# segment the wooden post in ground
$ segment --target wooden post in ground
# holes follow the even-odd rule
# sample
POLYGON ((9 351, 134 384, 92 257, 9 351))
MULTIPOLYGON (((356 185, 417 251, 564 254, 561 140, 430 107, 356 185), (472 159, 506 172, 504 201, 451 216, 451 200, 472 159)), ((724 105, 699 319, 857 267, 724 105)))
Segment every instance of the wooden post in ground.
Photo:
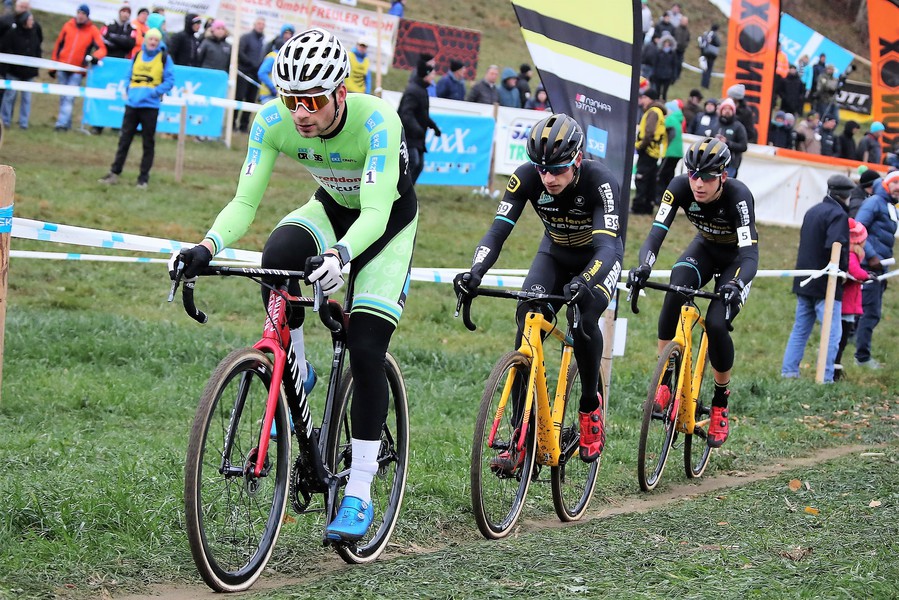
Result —
POLYGON ((3 355, 7 301, 8 278, 11 230, 12 226, 15 185, 15 173, 12 166, 0 165, 0 384, 2 384, 2 377, 3 355))
MULTIPOLYGON (((825 301, 821 327, 821 336, 818 355, 816 375, 816 383, 824 383, 824 378, 829 344, 830 332, 832 325, 832 315, 835 298, 836 287, 838 283, 838 278, 836 272, 831 272, 828 276, 825 301)), ((842 246, 838 241, 833 244, 830 260, 830 264, 835 265, 839 265, 839 263, 842 246)))
POLYGON ((179 125, 179 130, 176 149, 175 180, 178 184, 182 182, 186 132, 187 110, 187 103, 181 105, 179 125))

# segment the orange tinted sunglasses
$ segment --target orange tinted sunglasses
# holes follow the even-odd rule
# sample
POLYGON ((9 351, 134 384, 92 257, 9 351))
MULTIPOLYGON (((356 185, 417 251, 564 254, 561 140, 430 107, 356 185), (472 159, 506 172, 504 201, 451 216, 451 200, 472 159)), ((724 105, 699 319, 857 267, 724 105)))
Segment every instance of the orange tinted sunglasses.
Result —
POLYGON ((295 113, 301 105, 309 114, 314 113, 326 106, 330 101, 330 92, 328 93, 312 95, 290 95, 279 93, 279 98, 285 106, 291 113, 295 113))

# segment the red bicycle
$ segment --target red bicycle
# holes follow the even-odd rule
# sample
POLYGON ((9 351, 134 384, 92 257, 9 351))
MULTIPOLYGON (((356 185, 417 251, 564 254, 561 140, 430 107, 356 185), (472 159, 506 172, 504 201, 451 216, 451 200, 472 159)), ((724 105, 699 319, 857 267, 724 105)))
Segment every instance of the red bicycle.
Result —
MULTIPOLYGON (((347 482, 352 461, 348 407, 355 385, 349 368, 344 368, 348 312, 335 300, 326 301, 318 284, 313 285, 314 297, 298 297, 288 293, 288 282, 305 280, 304 272, 219 266, 206 268, 199 276, 237 276, 250 278, 271 289, 261 340, 251 347, 235 349, 220 362, 205 386, 191 429, 186 460, 184 497, 187 532, 194 561, 202 578, 213 590, 228 592, 247 590, 259 577, 271 557, 286 517, 288 498, 296 515, 319 515, 308 527, 321 531, 323 544, 332 546, 347 563, 365 563, 375 560, 385 549, 396 524, 404 494, 407 471, 409 432, 407 395, 402 375, 394 358, 388 353, 385 364, 390 393, 388 418, 382 431, 377 473, 371 489, 375 520, 366 537, 354 543, 333 542, 324 536, 324 526, 336 516, 340 491, 347 482), (321 427, 315 425, 303 387, 287 324, 288 305, 311 307, 331 332, 333 351, 321 427), (273 422, 278 432, 293 430, 293 435, 271 436, 273 422), (296 441, 297 457, 291 462, 291 439, 296 441), (277 285, 266 284, 262 279, 282 281, 277 285)), ((194 281, 184 281, 181 300, 187 313, 202 324, 207 316, 194 305, 194 281)), ((178 268, 169 298, 171 302, 182 277, 178 268)))

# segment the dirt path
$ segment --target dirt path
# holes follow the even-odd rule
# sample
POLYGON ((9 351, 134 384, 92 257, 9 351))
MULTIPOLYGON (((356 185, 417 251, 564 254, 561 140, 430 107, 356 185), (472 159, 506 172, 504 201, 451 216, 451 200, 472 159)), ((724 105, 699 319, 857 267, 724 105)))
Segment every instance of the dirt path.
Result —
MULTIPOLYGON (((817 464, 852 454, 871 451, 872 445, 854 445, 823 449, 807 457, 789 459, 779 463, 765 465, 753 472, 733 472, 670 487, 664 492, 628 498, 616 505, 605 505, 590 512, 587 518, 575 523, 563 523, 552 517, 541 519, 523 519, 519 525, 524 531, 549 528, 575 526, 587 520, 606 518, 622 514, 641 513, 694 497, 700 496, 723 489, 743 486, 775 476, 785 471, 817 464)), ((177 586, 170 584, 151 585, 147 593, 116 597, 116 600, 184 600, 221 598, 221 594, 215 594, 204 585, 177 586)), ((293 578, 265 575, 250 589, 253 593, 302 583, 305 578, 293 578)), ((332 559, 322 560, 315 577, 352 567, 334 555, 332 559)), ((424 548, 415 546, 403 549, 393 556, 430 553, 439 550, 444 546, 424 548)), ((235 598, 241 594, 228 595, 235 598)))

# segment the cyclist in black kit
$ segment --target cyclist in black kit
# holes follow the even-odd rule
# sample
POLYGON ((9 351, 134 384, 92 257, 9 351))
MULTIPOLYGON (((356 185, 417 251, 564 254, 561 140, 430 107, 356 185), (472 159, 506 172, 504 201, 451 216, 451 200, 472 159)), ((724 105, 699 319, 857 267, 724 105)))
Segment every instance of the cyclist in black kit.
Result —
MULTIPOLYGON (((605 442, 601 395, 597 393, 603 341, 597 321, 609 303, 620 276, 623 247, 619 234, 619 183, 603 163, 583 158, 583 131, 574 119, 564 114, 556 114, 537 123, 531 130, 526 151, 531 162, 519 166, 511 177, 492 224, 475 251, 471 270, 457 275, 454 281, 457 293, 475 294, 483 276, 498 258, 503 245, 529 202, 544 223, 545 232, 523 286, 524 290, 563 294, 577 303, 582 312, 581 326, 574 333, 574 352, 579 368, 582 385, 580 403, 580 458, 586 462, 595 461, 601 454, 605 442)), ((507 451, 494 458, 496 470, 511 472, 523 457, 507 451)), ((521 341, 521 323, 515 345, 521 341)))
MULTIPOLYGON (((640 250, 640 266, 631 270, 628 277, 628 286, 638 289, 645 284, 657 259, 657 254, 679 209, 683 209, 688 219, 700 231, 672 268, 670 280, 672 284, 699 288, 715 277, 718 292, 724 292, 724 301, 711 300, 706 316, 710 363, 714 372, 715 388, 712 404, 707 444, 712 447, 720 447, 728 438, 728 387, 734 360, 734 347, 729 331, 729 325, 749 295, 751 283, 758 269, 758 241, 754 212, 754 198, 746 185, 737 179, 728 179, 725 168, 732 157, 726 143, 712 138, 706 138, 693 144, 684 157, 687 174, 675 177, 664 193, 660 207, 647 237, 640 250)), ((674 336, 684 298, 670 291, 665 297, 658 324, 659 352, 674 336)), ((670 399, 670 391, 662 386, 655 401, 663 410, 670 399)))

